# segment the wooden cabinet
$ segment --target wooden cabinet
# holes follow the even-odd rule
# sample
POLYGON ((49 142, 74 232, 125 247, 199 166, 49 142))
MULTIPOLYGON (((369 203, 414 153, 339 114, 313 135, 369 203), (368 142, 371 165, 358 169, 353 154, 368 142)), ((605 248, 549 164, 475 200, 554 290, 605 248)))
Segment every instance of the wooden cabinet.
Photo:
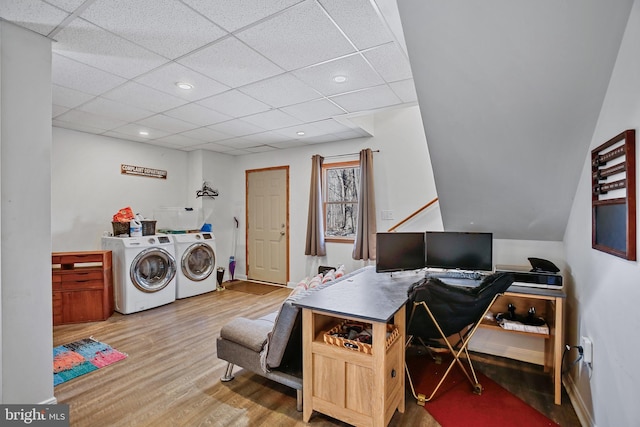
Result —
POLYGON ((308 422, 314 410, 354 425, 363 426, 386 426, 397 409, 404 413, 404 322, 405 310, 403 306, 395 315, 394 322, 395 333, 389 336, 387 324, 383 322, 372 322, 373 337, 370 353, 354 350, 325 342, 324 333, 344 320, 363 321, 362 319, 331 315, 315 310, 303 309, 303 350, 305 354, 303 385, 304 404, 303 419, 308 422))
POLYGON ((84 251, 82 252, 58 252, 52 253, 52 289, 53 325, 98 321, 105 320, 113 314, 114 310, 113 282, 112 273, 112 256, 111 251, 84 251))

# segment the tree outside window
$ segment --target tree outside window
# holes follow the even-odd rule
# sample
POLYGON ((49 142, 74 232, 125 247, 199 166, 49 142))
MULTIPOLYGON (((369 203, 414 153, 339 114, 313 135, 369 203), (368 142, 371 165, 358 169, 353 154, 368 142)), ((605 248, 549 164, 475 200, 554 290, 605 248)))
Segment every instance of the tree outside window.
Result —
POLYGON ((353 242, 356 233, 358 209, 358 195, 360 183, 360 166, 358 161, 327 164, 323 165, 323 197, 325 225, 325 241, 353 242))

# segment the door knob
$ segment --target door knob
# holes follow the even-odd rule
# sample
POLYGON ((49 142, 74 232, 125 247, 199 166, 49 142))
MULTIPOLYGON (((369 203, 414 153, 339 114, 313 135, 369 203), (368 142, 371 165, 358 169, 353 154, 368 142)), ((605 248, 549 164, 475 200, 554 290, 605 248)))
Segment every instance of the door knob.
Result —
POLYGON ((284 236, 285 234, 284 230, 283 232, 282 230, 280 233, 281 236, 284 236))

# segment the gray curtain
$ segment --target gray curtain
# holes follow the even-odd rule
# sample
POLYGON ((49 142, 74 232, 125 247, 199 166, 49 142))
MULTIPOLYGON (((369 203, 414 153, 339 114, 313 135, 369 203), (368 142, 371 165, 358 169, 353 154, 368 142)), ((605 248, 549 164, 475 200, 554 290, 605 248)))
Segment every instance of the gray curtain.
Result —
POLYGON ((361 176, 360 180, 358 220, 352 256, 356 260, 374 260, 376 257, 376 234, 377 230, 376 223, 375 198, 373 176, 373 153, 371 149, 365 149, 360 151, 360 170, 361 176))
POLYGON ((323 205, 322 202, 322 168, 324 157, 315 154, 312 158, 312 167, 309 199, 308 222, 305 249, 305 255, 322 256, 326 256, 326 249, 324 237, 323 205))

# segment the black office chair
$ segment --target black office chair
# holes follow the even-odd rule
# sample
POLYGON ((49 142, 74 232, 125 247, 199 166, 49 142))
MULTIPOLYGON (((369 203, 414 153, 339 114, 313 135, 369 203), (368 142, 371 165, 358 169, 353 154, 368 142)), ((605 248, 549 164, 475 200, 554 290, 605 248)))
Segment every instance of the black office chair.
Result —
MULTIPOLYGON (((479 286, 470 288, 447 285, 439 279, 427 277, 413 284, 408 291, 407 328, 406 348, 416 339, 433 355, 431 349, 436 347, 449 352, 452 357, 450 364, 437 385, 428 397, 422 393, 416 393, 408 366, 405 362, 405 368, 413 394, 420 406, 432 399, 453 367, 457 364, 471 383, 475 394, 481 394, 483 388, 479 383, 468 352, 468 344, 484 317, 498 297, 515 281, 511 273, 496 273, 485 278, 479 286), (470 374, 461 360, 463 353, 466 357, 470 374), (458 341, 446 339, 454 335, 458 335, 458 341)), ((433 356, 438 362, 441 356, 433 356)))

